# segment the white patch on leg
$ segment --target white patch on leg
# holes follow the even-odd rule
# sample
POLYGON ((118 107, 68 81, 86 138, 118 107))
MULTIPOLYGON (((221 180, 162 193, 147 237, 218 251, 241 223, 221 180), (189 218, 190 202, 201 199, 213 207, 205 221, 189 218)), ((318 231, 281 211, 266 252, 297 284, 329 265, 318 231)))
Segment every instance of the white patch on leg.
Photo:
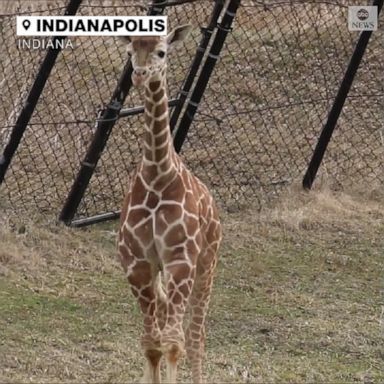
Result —
POLYGON ((154 379, 152 375, 152 370, 148 361, 146 361, 144 370, 144 374, 141 380, 141 383, 144 384, 150 384, 154 382, 154 379))
POLYGON ((167 358, 166 360, 166 383, 172 384, 176 384, 177 374, 177 363, 170 362, 167 358))

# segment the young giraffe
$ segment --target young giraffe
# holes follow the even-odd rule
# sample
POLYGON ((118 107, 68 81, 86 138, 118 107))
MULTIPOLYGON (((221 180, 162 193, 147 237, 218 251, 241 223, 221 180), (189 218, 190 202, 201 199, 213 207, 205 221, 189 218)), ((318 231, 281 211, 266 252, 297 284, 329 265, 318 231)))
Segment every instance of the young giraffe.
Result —
POLYGON ((118 247, 120 258, 133 292, 139 302, 144 318, 144 332, 141 343, 146 359, 143 383, 160 383, 160 359, 165 355, 167 383, 176 383, 178 361, 185 349, 192 366, 193 383, 202 383, 202 359, 205 338, 204 323, 208 306, 221 236, 221 228, 215 203, 206 186, 197 178, 190 173, 174 149, 169 127, 168 100, 166 82, 166 57, 168 52, 184 40, 192 27, 185 25, 177 28, 165 37, 133 37, 128 40, 127 50, 131 57, 133 68, 132 82, 134 86, 145 88, 145 131, 143 143, 143 158, 131 180, 130 187, 125 199, 121 215, 118 247), (184 337, 183 320, 188 303, 189 322, 184 337))

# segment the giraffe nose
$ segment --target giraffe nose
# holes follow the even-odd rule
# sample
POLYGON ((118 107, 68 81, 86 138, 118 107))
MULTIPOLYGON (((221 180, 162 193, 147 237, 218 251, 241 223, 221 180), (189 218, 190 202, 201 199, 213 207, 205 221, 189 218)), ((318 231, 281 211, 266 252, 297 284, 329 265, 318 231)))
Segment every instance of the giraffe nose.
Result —
POLYGON ((136 76, 140 76, 143 77, 147 74, 147 70, 144 68, 139 67, 134 69, 134 73, 136 76))

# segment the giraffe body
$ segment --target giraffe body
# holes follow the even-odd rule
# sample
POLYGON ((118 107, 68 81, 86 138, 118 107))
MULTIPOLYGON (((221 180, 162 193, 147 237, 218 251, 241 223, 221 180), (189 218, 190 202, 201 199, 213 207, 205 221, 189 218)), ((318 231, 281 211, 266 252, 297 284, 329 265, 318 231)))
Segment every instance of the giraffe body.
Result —
POLYGON ((139 303, 144 319, 144 329, 141 344, 146 360, 143 383, 160 383, 160 363, 163 355, 166 363, 166 382, 176 383, 178 361, 185 351, 192 366, 193 383, 202 383, 202 358, 204 350, 204 322, 208 307, 218 250, 221 239, 221 228, 215 203, 206 186, 188 170, 174 149, 170 132, 166 78, 166 53, 186 36, 190 26, 175 28, 167 37, 138 37, 130 39, 127 50, 132 54, 133 76, 133 85, 145 87, 145 130, 143 144, 143 157, 131 181, 121 214, 118 248, 121 262, 133 292, 139 303), (183 331, 183 322, 188 307, 187 330, 183 331))

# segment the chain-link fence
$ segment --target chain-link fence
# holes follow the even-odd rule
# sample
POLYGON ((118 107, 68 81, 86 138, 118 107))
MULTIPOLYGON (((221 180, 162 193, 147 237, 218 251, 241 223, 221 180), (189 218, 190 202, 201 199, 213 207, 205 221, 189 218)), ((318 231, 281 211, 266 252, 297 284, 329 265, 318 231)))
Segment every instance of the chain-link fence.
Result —
MULTIPOLYGON (((360 1, 261 1, 243 0, 181 152, 188 166, 211 188, 222 207, 231 208, 252 204, 259 206, 277 195, 282 188, 302 178, 358 37, 358 33, 348 31, 348 5, 363 5, 360 1)), ((108 102, 127 58, 124 47, 117 39, 108 37, 71 38, 75 49, 66 49, 59 56, 7 174, 1 192, 1 209, 37 209, 57 216, 65 200, 94 134, 95 122, 100 108, 108 102)), ((383 27, 373 34, 320 170, 335 186, 371 184, 382 185, 384 178, 382 161, 384 144, 383 134, 384 108, 384 44, 383 27)), ((5 146, 45 53, 44 50, 17 49, 14 15, 21 13, 47 15, 63 14, 65 1, 37 3, 34 9, 26 9, 21 0, 19 8, 0 16, 0 142, 5 146)), ((140 139, 143 123, 142 113, 119 119, 114 128, 75 217, 81 218, 119 210, 129 175, 140 159, 140 139)), ((193 32, 183 48, 169 58, 168 77, 170 99, 177 97, 201 38, 202 29, 209 23, 214 1, 200 0, 165 7, 171 28, 177 24, 193 22, 193 32)), ((142 10, 122 1, 83 2, 77 15, 123 15, 142 14, 142 10)), ((133 88, 124 105, 128 108, 142 105, 142 96, 133 88)))

